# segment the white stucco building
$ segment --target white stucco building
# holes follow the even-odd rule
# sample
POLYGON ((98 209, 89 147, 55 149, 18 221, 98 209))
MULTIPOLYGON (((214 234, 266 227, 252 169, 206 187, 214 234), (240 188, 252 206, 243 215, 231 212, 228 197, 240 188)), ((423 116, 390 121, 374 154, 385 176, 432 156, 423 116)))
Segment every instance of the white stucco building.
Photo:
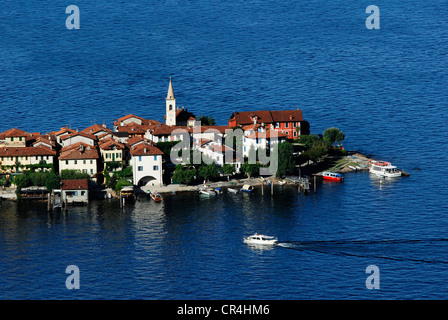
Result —
POLYGON ((163 186, 163 153, 161 150, 147 142, 145 142, 137 145, 130 150, 131 156, 131 163, 133 170, 133 177, 134 185, 143 186, 163 186))

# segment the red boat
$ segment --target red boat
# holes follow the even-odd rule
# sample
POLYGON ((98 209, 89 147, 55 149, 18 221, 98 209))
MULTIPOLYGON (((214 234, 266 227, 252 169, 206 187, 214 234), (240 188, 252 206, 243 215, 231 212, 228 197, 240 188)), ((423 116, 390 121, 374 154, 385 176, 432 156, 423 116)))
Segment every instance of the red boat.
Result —
POLYGON ((322 176, 324 180, 335 181, 339 181, 337 182, 343 181, 344 178, 342 174, 330 172, 324 172, 323 171, 322 176))
POLYGON ((151 192, 150 196, 155 202, 159 202, 163 200, 162 199, 161 195, 157 192, 151 192))

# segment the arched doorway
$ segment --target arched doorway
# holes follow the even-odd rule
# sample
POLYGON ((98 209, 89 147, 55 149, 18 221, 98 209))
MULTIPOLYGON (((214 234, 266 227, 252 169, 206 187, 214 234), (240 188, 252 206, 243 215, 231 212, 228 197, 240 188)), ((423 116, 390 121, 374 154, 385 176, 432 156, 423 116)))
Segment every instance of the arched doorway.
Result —
POLYGON ((144 177, 143 177, 138 181, 138 185, 139 187, 146 186, 151 186, 158 185, 159 183, 155 177, 151 176, 146 176, 144 177))

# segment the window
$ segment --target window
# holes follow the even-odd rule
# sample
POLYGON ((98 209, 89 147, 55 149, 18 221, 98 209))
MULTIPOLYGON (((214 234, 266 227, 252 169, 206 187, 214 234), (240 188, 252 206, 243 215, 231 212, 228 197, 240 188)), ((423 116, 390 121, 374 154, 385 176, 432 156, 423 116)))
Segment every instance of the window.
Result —
POLYGON ((169 105, 169 109, 170 111, 174 108, 173 107, 172 105, 169 105))
POLYGON ((106 155, 106 159, 109 159, 111 156, 108 152, 106 155))
POLYGON ((93 174, 94 173, 92 168, 91 170, 90 168, 90 174, 93 174))
POLYGON ((77 164, 77 160, 74 160, 74 164, 76 165, 77 164))
POLYGON ((280 123, 278 122, 276 122, 275 127, 275 128, 279 128, 280 127, 280 123))
POLYGON ((117 152, 116 155, 117 158, 121 158, 121 153, 117 152))
POLYGON ((19 137, 19 141, 22 141, 22 137, 19 137))
POLYGON ((81 196, 85 196, 86 192, 87 191, 81 191, 81 196))
POLYGON ((295 130, 293 133, 294 138, 295 137, 297 136, 297 132, 295 130))
POLYGON ((14 141, 14 139, 15 138, 11 137, 11 141, 14 141))
POLYGON ((143 166, 138 166, 138 171, 143 171, 143 166))
POLYGON ((83 164, 86 164, 86 160, 83 160, 83 164))
POLYGON ((93 164, 93 160, 90 160, 90 164, 93 164))
POLYGON ((69 164, 69 160, 66 160, 65 163, 67 166, 69 164))
POLYGON ((142 161, 142 156, 139 156, 139 161, 142 161))
POLYGON ((296 127, 297 126, 297 122, 294 122, 293 125, 293 127, 296 127))
POLYGON ((153 166, 153 170, 156 171, 158 171, 158 166, 153 166))
POLYGON ((287 121, 285 124, 285 128, 288 128, 289 127, 289 123, 287 121))
POLYGON ((244 151, 246 151, 246 146, 244 146, 244 151))
POLYGON ((157 155, 154 155, 154 161, 157 161, 157 155))

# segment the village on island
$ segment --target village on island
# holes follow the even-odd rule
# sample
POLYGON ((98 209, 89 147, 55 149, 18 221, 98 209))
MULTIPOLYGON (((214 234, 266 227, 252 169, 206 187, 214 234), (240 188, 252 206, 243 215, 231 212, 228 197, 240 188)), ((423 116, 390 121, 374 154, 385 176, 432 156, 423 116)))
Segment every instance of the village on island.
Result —
MULTIPOLYGON (((342 173, 348 171, 365 170, 372 165, 363 154, 346 152, 341 144, 345 134, 333 127, 328 129, 321 135, 310 135, 310 124, 303 118, 302 109, 232 112, 227 125, 216 125, 212 115, 198 116, 177 105, 172 82, 170 77, 167 93, 165 123, 130 114, 115 120, 111 129, 105 124, 94 124, 82 130, 74 129, 67 126, 44 134, 13 128, 0 133, 0 199, 37 199, 48 200, 54 206, 87 202, 92 198, 118 197, 122 198, 135 197, 136 191, 148 194, 156 201, 161 200, 160 193, 183 191, 199 191, 206 195, 222 192, 222 187, 228 187, 228 192, 238 192, 240 186, 252 191, 254 185, 295 183, 307 190, 311 182, 310 175, 322 176, 322 172, 330 173, 329 179, 342 180, 342 173), (271 171, 261 170, 267 166, 262 157, 270 159, 271 171), (270 158, 274 153, 277 157, 274 168, 270 158)), ((384 163, 379 166, 392 166, 384 163)))

